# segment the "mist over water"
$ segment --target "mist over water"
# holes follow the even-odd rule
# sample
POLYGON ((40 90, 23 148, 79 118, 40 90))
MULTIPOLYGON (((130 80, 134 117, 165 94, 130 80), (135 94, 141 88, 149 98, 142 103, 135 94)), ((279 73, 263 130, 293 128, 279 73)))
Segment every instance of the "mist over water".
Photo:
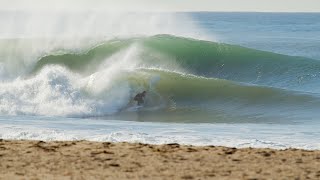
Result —
POLYGON ((15 115, 19 114, 32 115, 89 116, 101 116, 117 112, 128 104, 133 93, 143 88, 133 90, 125 80, 119 81, 121 73, 131 71, 135 68, 136 55, 139 51, 139 45, 132 42, 117 48, 117 39, 143 37, 159 34, 166 34, 179 35, 187 37, 204 37, 204 33, 189 33, 194 27, 180 23, 189 19, 185 14, 178 17, 173 13, 160 14, 154 13, 110 13, 90 11, 86 12, 51 11, 47 12, 41 11, 1 11, 0 16, 1 23, 0 38, 1 105, 0 112, 5 115, 15 115), (96 57, 96 51, 83 61, 91 62, 99 57, 99 63, 86 63, 86 71, 74 71, 64 65, 69 64, 76 66, 81 62, 81 54, 85 54, 93 48, 106 41, 110 42, 111 50, 107 56, 96 57), (80 54, 71 61, 66 57, 61 64, 36 67, 43 58, 62 54, 80 54), (90 66, 100 67, 94 69, 90 66))
POLYGON ((191 24, 183 24, 189 17, 186 15, 179 15, 179 18, 173 13, 160 14, 156 13, 110 13, 98 11, 82 11, 78 12, 67 9, 62 11, 34 11, 1 11, 0 14, 0 46, 1 62, 6 62, 10 69, 8 73, 14 72, 18 73, 30 68, 38 59, 44 55, 71 52, 87 51, 89 49, 104 41, 116 38, 123 38, 145 36, 160 34, 169 34, 189 37, 193 37, 206 39, 205 34, 201 32, 190 31, 188 30, 197 28, 191 24))

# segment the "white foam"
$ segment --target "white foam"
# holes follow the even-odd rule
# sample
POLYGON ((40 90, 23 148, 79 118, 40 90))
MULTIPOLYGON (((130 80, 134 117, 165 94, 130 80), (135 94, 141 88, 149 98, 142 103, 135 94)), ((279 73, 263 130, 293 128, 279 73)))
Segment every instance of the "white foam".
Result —
POLYGON ((79 90, 75 87, 73 87, 73 83, 75 76, 61 67, 55 67, 54 66, 45 68, 37 75, 29 79, 18 78, 11 82, 0 83, 0 110, 1 114, 9 114, 13 115, 22 114, 30 114, 65 115, 70 112, 82 112, 87 110, 86 104, 82 103, 79 97, 79 90))
POLYGON ((50 141, 53 140, 86 140, 93 141, 122 142, 158 144, 175 143, 200 146, 210 145, 243 148, 247 147, 284 149, 289 148, 307 149, 311 150, 320 149, 320 144, 317 140, 320 134, 314 127, 316 125, 282 125, 276 124, 272 125, 268 124, 186 124, 164 123, 156 123, 134 122, 104 120, 82 119, 50 118, 28 117, 15 117, 14 119, 6 118, 0 120, 0 138, 7 139, 17 139, 40 140, 50 141))
MULTIPOLYGON (((142 89, 139 85, 132 87, 128 79, 128 73, 135 71, 138 66, 140 59, 137 57, 140 52, 138 45, 132 45, 131 47, 116 54, 105 60, 96 72, 88 76, 77 74, 72 72, 66 68, 58 65, 52 65, 43 67, 36 75, 27 78, 19 77, 11 81, 6 81, 0 82, 0 115, 36 115, 77 117, 82 116, 98 116, 109 115, 117 112, 127 106, 132 98, 133 94, 142 89)), ((159 79, 152 78, 149 85, 154 85, 159 79)))
MULTIPOLYGON (((60 66, 47 66, 41 70, 38 74, 33 77, 27 79, 19 78, 13 81, 0 83, 0 113, 3 115, 43 115, 66 116, 101 115, 113 113, 123 106, 128 102, 130 94, 130 88, 126 82, 114 84, 104 85, 103 89, 106 93, 104 96, 96 95, 90 91, 84 93, 81 82, 84 79, 79 75, 75 74, 60 66)), ((92 85, 94 89, 98 89, 99 85, 92 85)), ((99 83, 104 83, 102 82, 94 82, 94 84, 99 83)))

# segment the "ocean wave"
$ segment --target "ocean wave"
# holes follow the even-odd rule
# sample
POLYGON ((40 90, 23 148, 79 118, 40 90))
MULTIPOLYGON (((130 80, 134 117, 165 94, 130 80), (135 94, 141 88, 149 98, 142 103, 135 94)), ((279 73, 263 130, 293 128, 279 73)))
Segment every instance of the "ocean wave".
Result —
POLYGON ((311 87, 316 86, 314 82, 318 80, 318 72, 320 65, 318 61, 301 57, 293 57, 250 49, 238 46, 186 38, 167 35, 159 35, 148 37, 138 37, 126 39, 115 39, 104 42, 91 48, 73 52, 65 52, 58 54, 49 54, 40 58, 26 70, 24 75, 0 82, 0 114, 5 115, 39 115, 77 117, 91 117, 121 119, 132 119, 146 121, 221 122, 248 122, 260 120, 264 122, 284 121, 288 120, 292 121, 317 117, 317 108, 320 104, 319 96, 316 92, 310 92, 311 87), (135 105, 133 98, 136 94, 145 90, 148 94, 143 108, 131 110, 135 105))
POLYGON ((320 61, 315 60, 302 57, 296 57, 278 54, 226 44, 179 37, 167 35, 156 35, 158 36, 124 39, 117 39, 105 42, 85 52, 73 53, 69 53, 61 55, 48 55, 43 57, 36 63, 33 71, 36 71, 49 64, 57 64, 65 66, 74 71, 82 73, 93 73, 109 58, 118 53, 125 51, 134 45, 139 46, 139 52, 136 52, 135 57, 130 57, 138 66, 147 67, 153 67, 175 71, 181 71, 196 75, 207 77, 212 77, 229 80, 294 90, 313 91, 317 91, 318 80, 320 67, 320 61))

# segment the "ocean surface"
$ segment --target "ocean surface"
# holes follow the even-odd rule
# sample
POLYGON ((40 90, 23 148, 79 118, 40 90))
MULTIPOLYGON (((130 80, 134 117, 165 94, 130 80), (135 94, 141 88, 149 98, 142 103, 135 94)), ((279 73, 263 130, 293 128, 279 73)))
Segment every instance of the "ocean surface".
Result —
POLYGON ((207 12, 195 13, 120 13, 64 11, 41 12, 21 11, 0 11, 0 139, 60 140, 84 140, 122 142, 137 142, 157 144, 174 143, 197 145, 217 145, 235 147, 252 147, 320 149, 320 13, 211 13, 207 12), (145 90, 147 94, 143 107, 138 108, 132 97, 145 90))

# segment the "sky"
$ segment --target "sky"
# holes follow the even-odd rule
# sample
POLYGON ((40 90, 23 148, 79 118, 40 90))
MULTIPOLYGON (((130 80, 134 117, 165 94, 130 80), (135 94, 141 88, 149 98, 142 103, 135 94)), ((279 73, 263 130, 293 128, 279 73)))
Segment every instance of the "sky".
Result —
POLYGON ((164 12, 181 11, 231 11, 276 12, 320 12, 320 0, 0 0, 0 9, 5 10, 43 10, 47 11, 54 10, 90 10, 113 11, 123 11, 138 12, 143 11, 150 12, 154 11, 158 12, 166 11, 164 12))

